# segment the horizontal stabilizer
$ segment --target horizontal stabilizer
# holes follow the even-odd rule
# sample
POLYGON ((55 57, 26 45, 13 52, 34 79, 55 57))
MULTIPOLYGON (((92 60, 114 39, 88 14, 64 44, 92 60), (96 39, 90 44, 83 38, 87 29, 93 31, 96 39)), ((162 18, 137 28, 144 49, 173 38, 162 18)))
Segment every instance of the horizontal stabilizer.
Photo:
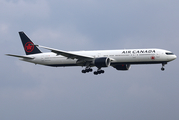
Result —
POLYGON ((34 57, 24 56, 16 55, 10 54, 6 54, 7 56, 11 56, 20 58, 29 59, 34 59, 34 57))

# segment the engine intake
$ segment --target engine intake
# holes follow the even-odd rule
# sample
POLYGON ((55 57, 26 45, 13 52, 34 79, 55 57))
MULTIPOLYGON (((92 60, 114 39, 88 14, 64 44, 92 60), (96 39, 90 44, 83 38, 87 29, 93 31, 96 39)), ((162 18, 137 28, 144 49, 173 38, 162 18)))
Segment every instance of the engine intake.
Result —
POLYGON ((99 68, 104 67, 108 67, 110 64, 110 59, 106 57, 102 57, 100 58, 96 58, 94 61, 94 65, 99 68))
POLYGON ((129 70, 130 68, 130 64, 123 64, 125 65, 120 65, 112 66, 118 70, 129 70))

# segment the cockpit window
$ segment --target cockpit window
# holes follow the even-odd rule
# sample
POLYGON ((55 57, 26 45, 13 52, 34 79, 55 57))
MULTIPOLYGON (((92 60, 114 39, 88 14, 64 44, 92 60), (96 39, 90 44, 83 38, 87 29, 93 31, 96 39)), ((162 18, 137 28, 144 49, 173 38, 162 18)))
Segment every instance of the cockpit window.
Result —
POLYGON ((166 52, 166 55, 174 55, 174 53, 166 52))

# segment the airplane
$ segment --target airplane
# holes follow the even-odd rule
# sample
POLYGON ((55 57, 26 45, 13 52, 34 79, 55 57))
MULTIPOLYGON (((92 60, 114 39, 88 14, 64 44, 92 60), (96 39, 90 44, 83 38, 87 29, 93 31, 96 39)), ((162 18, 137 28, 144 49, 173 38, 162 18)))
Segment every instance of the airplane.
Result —
POLYGON ((86 68, 80 72, 85 73, 91 72, 93 71, 92 67, 97 67, 97 71, 94 71, 94 75, 96 75, 104 73, 105 71, 101 69, 107 67, 111 66, 118 70, 129 70, 131 65, 136 64, 162 64, 162 66, 161 70, 163 71, 165 70, 164 66, 169 62, 174 60, 178 57, 175 54, 167 50, 151 48, 149 49, 134 49, 112 50, 104 50, 82 51, 65 51, 34 44, 22 30, 19 34, 25 51, 26 55, 22 55, 6 54, 8 56, 18 57, 20 60, 32 63, 48 66, 56 67, 77 66, 81 66, 86 68), (39 47, 42 48, 46 49, 52 51, 44 53, 39 50, 39 47))

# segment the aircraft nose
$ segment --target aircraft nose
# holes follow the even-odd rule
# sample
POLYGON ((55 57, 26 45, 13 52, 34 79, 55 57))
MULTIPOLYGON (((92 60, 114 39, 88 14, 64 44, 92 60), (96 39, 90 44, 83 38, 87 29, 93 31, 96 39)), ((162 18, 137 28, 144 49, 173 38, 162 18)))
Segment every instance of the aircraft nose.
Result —
POLYGON ((178 58, 176 57, 178 56, 174 55, 174 59, 178 58))
POLYGON ((170 56, 172 57, 169 59, 174 60, 178 57, 176 55, 172 55, 174 56, 170 56))
POLYGON ((171 61, 175 60, 177 57, 177 56, 173 54, 174 55, 168 55, 168 60, 171 61))

